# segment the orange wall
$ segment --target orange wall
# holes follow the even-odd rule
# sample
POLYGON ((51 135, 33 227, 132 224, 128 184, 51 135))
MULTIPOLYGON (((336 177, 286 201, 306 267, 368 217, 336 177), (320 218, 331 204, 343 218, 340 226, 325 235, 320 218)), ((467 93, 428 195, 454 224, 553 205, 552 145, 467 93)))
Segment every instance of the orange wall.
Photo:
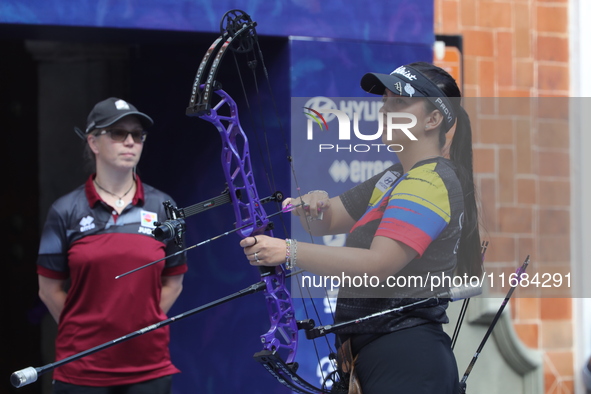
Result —
MULTIPOLYGON (((568 111, 567 100, 553 97, 569 97, 568 0, 435 0, 435 34, 462 35, 464 45, 464 96, 483 99, 467 100, 474 127, 475 168, 482 206, 483 238, 490 241, 486 266, 487 272, 512 272, 530 254, 533 269, 564 274, 570 272, 570 181, 568 111), (478 105, 488 100, 495 105, 478 105), (502 97, 498 100, 483 98, 502 97)), ((543 351, 545 393, 550 394, 573 392, 573 352, 572 302, 570 298, 546 298, 538 292, 527 298, 519 295, 511 302, 516 331, 526 345, 543 351)))

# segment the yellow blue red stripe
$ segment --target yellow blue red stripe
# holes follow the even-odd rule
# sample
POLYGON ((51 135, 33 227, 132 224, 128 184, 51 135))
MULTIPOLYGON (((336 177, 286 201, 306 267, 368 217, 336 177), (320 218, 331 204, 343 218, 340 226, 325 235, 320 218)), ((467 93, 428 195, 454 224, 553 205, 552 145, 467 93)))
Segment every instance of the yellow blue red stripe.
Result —
POLYGON ((431 242, 437 238, 450 222, 451 216, 451 210, 448 192, 442 179, 434 170, 437 163, 430 163, 414 169, 409 172, 407 177, 395 187, 390 196, 376 235, 383 236, 403 242, 414 249, 421 255, 431 242))

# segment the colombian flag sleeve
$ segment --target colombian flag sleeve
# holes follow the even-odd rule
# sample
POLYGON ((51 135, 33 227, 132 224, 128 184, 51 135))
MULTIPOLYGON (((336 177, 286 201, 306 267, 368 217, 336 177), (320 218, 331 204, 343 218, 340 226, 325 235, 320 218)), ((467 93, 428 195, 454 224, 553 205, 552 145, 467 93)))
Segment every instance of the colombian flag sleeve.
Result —
POLYGON ((382 219, 375 235, 390 238, 401 242, 413 248, 421 256, 433 240, 437 238, 450 222, 451 211, 448 193, 446 186, 438 173, 434 170, 437 163, 430 163, 411 170, 406 178, 399 183, 393 190, 382 219))

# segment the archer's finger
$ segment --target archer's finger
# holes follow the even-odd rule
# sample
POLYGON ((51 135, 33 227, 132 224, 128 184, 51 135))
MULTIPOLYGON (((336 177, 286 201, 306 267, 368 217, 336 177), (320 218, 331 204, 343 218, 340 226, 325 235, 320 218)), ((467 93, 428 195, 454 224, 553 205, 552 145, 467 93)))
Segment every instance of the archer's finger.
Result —
POLYGON ((292 201, 292 199, 293 198, 289 197, 285 199, 284 199, 282 203, 282 209, 285 209, 286 206, 291 205, 292 201))
POLYGON ((256 237, 262 237, 260 236, 252 236, 244 238, 240 242, 240 246, 244 248, 247 248, 256 245, 260 240, 260 239, 256 237))

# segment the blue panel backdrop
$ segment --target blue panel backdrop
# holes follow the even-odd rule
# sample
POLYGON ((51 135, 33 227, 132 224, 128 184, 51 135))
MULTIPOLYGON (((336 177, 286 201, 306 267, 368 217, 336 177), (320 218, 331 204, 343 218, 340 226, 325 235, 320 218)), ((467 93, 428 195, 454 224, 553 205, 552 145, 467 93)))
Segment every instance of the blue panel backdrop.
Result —
POLYGON ((237 8, 245 11, 254 17, 259 24, 259 32, 266 35, 287 36, 291 35, 381 41, 431 44, 433 39, 433 0, 359 1, 347 1, 346 6, 340 1, 305 0, 301 1, 223 0, 81 0, 74 1, 58 0, 3 0, 0 4, 0 23, 130 28, 206 32, 219 32, 219 20, 226 11, 237 8))

